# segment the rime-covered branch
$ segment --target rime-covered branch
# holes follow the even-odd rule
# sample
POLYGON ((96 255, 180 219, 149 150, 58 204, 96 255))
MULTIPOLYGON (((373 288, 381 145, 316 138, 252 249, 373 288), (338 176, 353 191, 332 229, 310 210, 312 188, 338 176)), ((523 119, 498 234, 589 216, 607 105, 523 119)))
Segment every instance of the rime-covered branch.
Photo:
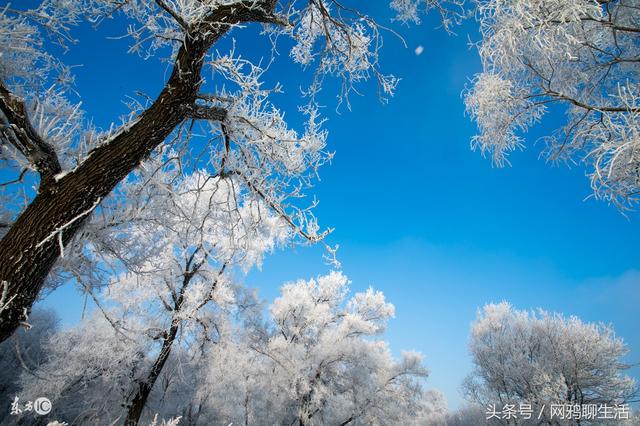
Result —
POLYGON ((549 104, 563 104, 566 115, 565 124, 543 138, 546 144, 543 155, 551 161, 581 162, 587 166, 594 194, 624 209, 636 205, 640 191, 640 159, 638 155, 640 144, 640 100, 638 96, 640 85, 640 56, 638 24, 640 20, 640 10, 635 2, 627 0, 609 2, 593 0, 568 1, 560 0, 485 0, 477 2, 477 15, 481 28, 482 38, 478 45, 484 69, 475 79, 466 96, 467 109, 478 125, 479 133, 473 140, 473 146, 490 155, 496 164, 506 164, 508 152, 524 145, 523 134, 545 116, 549 104))
POLYGON ((23 154, 40 174, 43 182, 50 182, 56 174, 61 173, 61 167, 56 153, 52 146, 41 137, 34 128, 27 113, 23 100, 11 93, 4 83, 0 81, 0 111, 2 111, 3 117, 2 129, 0 131, 4 140, 11 144, 23 154))

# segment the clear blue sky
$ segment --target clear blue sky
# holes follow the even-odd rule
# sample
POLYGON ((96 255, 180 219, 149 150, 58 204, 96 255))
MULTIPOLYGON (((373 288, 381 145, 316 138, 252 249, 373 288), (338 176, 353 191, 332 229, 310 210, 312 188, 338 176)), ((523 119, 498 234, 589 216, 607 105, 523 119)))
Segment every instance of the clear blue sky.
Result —
MULTIPOLYGON (((480 69, 476 51, 467 49, 468 34, 475 39, 473 22, 459 29, 457 38, 445 35, 431 19, 418 27, 400 28, 409 46, 406 50, 398 40, 387 33, 381 61, 385 70, 403 78, 395 97, 386 105, 376 101, 374 86, 363 90, 366 97, 352 96, 352 111, 335 112, 335 86, 325 88, 330 149, 337 151, 332 165, 325 167, 314 193, 321 203, 316 212, 322 225, 336 228, 328 243, 340 243, 339 258, 356 291, 371 286, 383 291, 398 311, 386 335, 395 353, 407 348, 424 352, 431 375, 427 386, 442 389, 453 408, 462 402, 458 386, 471 367, 467 349, 469 325, 479 307, 489 302, 509 301, 519 308, 541 308, 580 316, 584 320, 611 323, 632 349, 629 361, 640 362, 640 323, 637 310, 640 300, 640 256, 637 247, 640 236, 640 214, 634 213, 627 218, 607 204, 588 198, 591 192, 584 168, 553 167, 538 158, 539 149, 532 142, 558 124, 553 118, 529 133, 527 149, 511 156, 512 168, 497 169, 468 147, 476 128, 464 114, 461 92, 471 76, 480 69), (425 53, 416 57, 414 48, 422 44, 425 53)), ((81 42, 66 55, 67 64, 84 64, 76 69, 77 87, 86 109, 97 125, 108 126, 108 122, 126 111, 122 100, 139 88, 153 96, 161 89, 167 70, 155 60, 122 54, 128 42, 104 38, 122 34, 125 28, 122 22, 108 22, 97 35, 85 27, 77 33, 81 42)), ((323 274, 330 269, 322 262, 322 249, 301 247, 269 256, 260 272, 251 272, 246 283, 260 288, 262 296, 272 299, 283 281, 323 274)), ((78 320, 82 301, 67 285, 44 302, 57 308, 67 324, 78 320)), ((270 76, 284 78, 287 92, 274 101, 295 113, 299 69, 289 64, 272 68, 270 76)), ((267 44, 251 28, 233 33, 242 54, 257 58, 268 55, 267 44)), ((367 6, 380 9, 378 16, 389 17, 382 4, 367 6)))

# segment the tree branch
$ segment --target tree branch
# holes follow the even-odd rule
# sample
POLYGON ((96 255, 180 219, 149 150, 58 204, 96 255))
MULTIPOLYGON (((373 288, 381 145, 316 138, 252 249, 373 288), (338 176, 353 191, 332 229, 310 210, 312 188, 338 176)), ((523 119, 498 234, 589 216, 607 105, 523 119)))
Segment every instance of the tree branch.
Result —
POLYGON ((34 128, 29 120, 23 100, 12 94, 2 81, 0 81, 0 109, 6 118, 7 122, 7 126, 2 132, 5 136, 7 141, 17 149, 30 161, 41 176, 42 182, 50 181, 57 174, 62 170, 56 153, 52 146, 43 139, 34 128))
POLYGON ((192 105, 188 110, 187 114, 189 118, 216 121, 222 121, 226 118, 227 110, 223 108, 217 107, 208 107, 200 105, 192 105))
POLYGON ((173 18, 188 35, 190 29, 189 24, 178 14, 166 4, 164 0, 155 0, 156 4, 173 18))
POLYGON ((246 0, 241 2, 230 5, 220 7, 200 23, 195 29, 194 34, 205 34, 210 31, 219 31, 221 26, 229 27, 238 23, 248 22, 269 23, 284 26, 292 25, 281 17, 277 16, 274 12, 277 0, 265 0, 261 1, 251 0, 246 0), (232 20, 228 19, 229 16, 234 16, 232 20), (219 12, 223 12, 222 16, 219 12))
POLYGON ((18 178, 11 180, 6 182, 0 183, 0 187, 5 186, 11 185, 12 184, 22 182, 23 179, 25 175, 28 170, 27 168, 24 168, 21 172, 18 178))
POLYGON ((547 94, 557 99, 566 101, 578 107, 589 110, 593 111, 610 112, 631 113, 635 113, 640 112, 640 108, 634 108, 613 106, 597 105, 593 105, 587 104, 578 100, 565 95, 559 92, 547 89, 547 94))

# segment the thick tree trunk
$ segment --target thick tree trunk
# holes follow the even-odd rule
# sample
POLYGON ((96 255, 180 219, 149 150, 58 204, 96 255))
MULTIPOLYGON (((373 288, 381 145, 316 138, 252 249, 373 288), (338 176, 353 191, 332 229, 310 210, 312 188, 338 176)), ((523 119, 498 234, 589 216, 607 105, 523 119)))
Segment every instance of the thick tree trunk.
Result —
POLYGON ((194 104, 199 82, 199 72, 202 65, 203 47, 194 52, 183 46, 178 55, 173 73, 166 86, 152 106, 142 114, 136 123, 104 145, 96 148, 80 166, 58 181, 43 181, 35 198, 12 226, 0 242, 0 280, 8 284, 4 295, 5 305, 0 313, 0 342, 10 336, 27 314, 38 295, 48 273, 60 254, 62 246, 70 241, 98 202, 103 198, 169 135, 186 116, 186 105, 194 104), (179 69, 190 70, 192 73, 180 73, 179 69))
MULTIPOLYGON (((152 105, 140 115, 136 122, 106 143, 92 151, 87 159, 77 168, 59 180, 52 179, 42 180, 38 193, 33 201, 19 217, 0 242, 0 342, 6 340, 27 317, 32 305, 38 296, 47 275, 61 253, 61 246, 70 241, 99 202, 146 157, 169 136, 179 123, 188 117, 205 118, 193 109, 201 82, 201 71, 205 54, 214 43, 235 23, 252 21, 272 22, 276 19, 271 15, 276 1, 266 0, 263 9, 257 9, 256 3, 238 4, 231 6, 221 6, 196 28, 192 28, 190 33, 200 37, 188 36, 177 54, 172 74, 165 87, 152 105)), ((206 117, 221 120, 225 118, 222 109, 217 117, 206 117)))

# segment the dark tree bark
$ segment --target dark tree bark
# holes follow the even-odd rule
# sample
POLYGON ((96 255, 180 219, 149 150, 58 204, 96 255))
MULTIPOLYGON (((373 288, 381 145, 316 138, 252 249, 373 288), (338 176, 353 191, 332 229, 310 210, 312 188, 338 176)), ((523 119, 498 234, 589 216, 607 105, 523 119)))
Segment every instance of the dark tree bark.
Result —
POLYGON ((66 244, 73 238, 96 205, 147 156, 168 137, 178 124, 189 118, 204 118, 222 121, 226 117, 223 109, 213 109, 204 114, 203 110, 195 105, 201 82, 201 71, 205 55, 214 43, 235 24, 243 22, 280 23, 273 13, 277 0, 264 0, 257 4, 251 1, 230 6, 221 6, 204 20, 186 31, 185 41, 177 53, 172 73, 160 95, 129 129, 122 132, 108 142, 94 149, 81 165, 58 181, 54 177, 60 170, 59 163, 52 148, 35 133, 26 116, 24 104, 2 84, 0 92, 0 108, 17 132, 8 142, 14 144, 31 161, 42 178, 38 193, 32 202, 18 218, 0 242, 0 300, 5 301, 0 316, 0 343, 8 338, 26 318, 42 287, 48 273, 60 255, 60 244, 66 244))

